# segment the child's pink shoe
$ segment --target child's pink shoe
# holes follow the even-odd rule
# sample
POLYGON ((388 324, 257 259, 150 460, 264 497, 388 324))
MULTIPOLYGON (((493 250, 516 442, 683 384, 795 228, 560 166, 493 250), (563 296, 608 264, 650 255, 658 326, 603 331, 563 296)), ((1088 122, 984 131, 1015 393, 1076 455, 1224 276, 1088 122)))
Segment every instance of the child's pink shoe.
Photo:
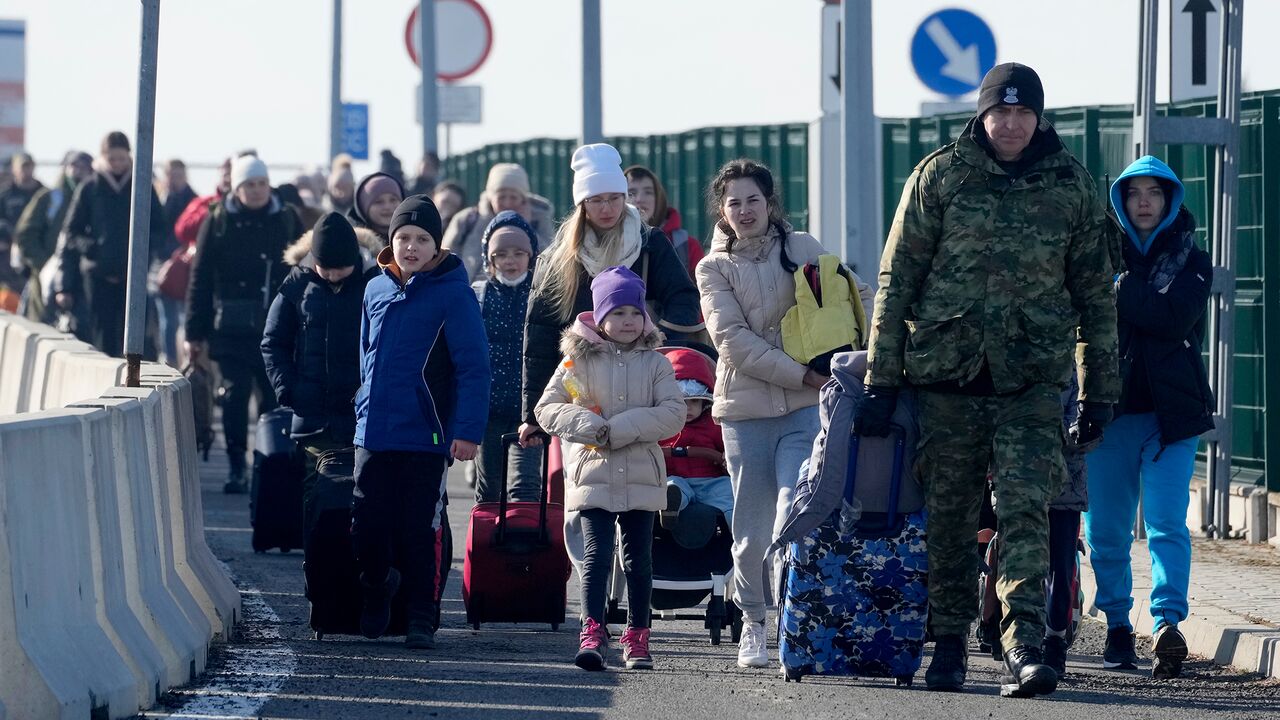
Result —
POLYGON ((653 669, 653 661, 649 649, 650 629, 628 627, 620 639, 620 643, 623 649, 623 658, 628 669, 653 669))
POLYGON ((606 669, 606 655, 608 647, 608 638, 604 627, 591 618, 586 618, 580 634, 580 648, 573 663, 584 670, 593 671, 600 671, 606 669))

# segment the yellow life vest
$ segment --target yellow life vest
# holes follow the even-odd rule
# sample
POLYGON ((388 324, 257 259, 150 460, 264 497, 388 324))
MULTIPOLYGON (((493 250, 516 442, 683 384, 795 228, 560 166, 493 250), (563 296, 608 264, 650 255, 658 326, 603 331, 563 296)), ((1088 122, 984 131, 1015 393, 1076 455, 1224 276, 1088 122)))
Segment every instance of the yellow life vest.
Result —
POLYGON ((796 305, 789 309, 782 320, 782 338, 784 351, 796 361, 806 365, 819 356, 840 349, 858 350, 866 348, 867 322, 863 305, 851 274, 842 271, 839 257, 824 253, 818 257, 818 273, 822 299, 820 304, 806 277, 804 266, 794 272, 796 305))

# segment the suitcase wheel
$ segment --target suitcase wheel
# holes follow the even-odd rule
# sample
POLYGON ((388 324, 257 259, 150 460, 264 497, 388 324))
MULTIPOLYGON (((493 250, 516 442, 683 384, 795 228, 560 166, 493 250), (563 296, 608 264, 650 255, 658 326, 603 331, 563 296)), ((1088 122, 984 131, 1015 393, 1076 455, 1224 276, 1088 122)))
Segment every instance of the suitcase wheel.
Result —
POLYGON ((784 670, 784 682, 794 681, 798 683, 801 682, 803 676, 798 668, 785 667, 784 670))
POLYGON ((558 631, 560 627, 560 623, 551 623, 551 630, 554 632, 558 631))
POLYGON ((314 634, 314 639, 317 641, 322 641, 324 638, 324 632, 316 630, 314 634))
POLYGON ((717 646, 721 644, 723 624, 723 618, 719 616, 714 616, 707 619, 707 621, 710 637, 710 642, 713 646, 717 646))
POLYGON ((282 547, 281 549, 281 553, 283 554, 287 554, 291 552, 293 548, 287 547, 282 547))
POLYGON ((472 623, 472 625, 473 629, 477 631, 480 630, 481 623, 477 621, 472 623))
POLYGON ((900 687, 911 687, 913 683, 913 676, 908 675, 906 676, 899 676, 895 678, 895 686, 900 687))
POLYGON ((734 644, 740 641, 743 624, 743 616, 741 611, 733 602, 727 602, 727 608, 730 622, 731 640, 734 644))

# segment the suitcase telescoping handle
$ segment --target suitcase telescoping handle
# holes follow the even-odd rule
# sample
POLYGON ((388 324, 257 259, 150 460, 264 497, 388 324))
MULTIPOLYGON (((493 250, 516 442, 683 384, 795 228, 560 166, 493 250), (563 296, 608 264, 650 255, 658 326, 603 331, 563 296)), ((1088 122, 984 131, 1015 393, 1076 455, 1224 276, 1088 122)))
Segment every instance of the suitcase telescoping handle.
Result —
MULTIPOLYGON (((904 469, 906 438, 906 430, 901 425, 894 423, 890 425, 890 435, 894 441, 894 458, 890 481, 889 497, 884 528, 886 530, 896 525, 901 486, 904 469)), ((856 433, 852 433, 850 438, 844 498, 845 502, 852 504, 854 494, 861 437, 856 433)))
MULTIPOLYGON (((498 526, 495 543, 499 545, 503 544, 506 532, 507 516, 507 496, 509 480, 509 465, 507 458, 513 446, 519 445, 519 433, 502 434, 503 459, 500 472, 501 488, 499 503, 498 526)), ((551 439, 547 433, 539 431, 534 433, 534 437, 541 438, 543 447, 541 472, 543 481, 539 509, 539 537, 542 544, 550 544, 550 535, 547 523, 547 518, 550 487, 549 460, 549 446, 551 439)))

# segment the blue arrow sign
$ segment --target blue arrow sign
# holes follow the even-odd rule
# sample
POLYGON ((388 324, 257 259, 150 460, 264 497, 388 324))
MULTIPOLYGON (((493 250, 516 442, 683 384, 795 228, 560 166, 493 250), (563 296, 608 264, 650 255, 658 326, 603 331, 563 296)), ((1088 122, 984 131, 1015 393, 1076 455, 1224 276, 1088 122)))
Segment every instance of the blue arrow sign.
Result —
POLYGON ((911 48, 912 63, 921 82, 934 91, 949 96, 960 96, 978 89, 984 74, 995 65, 996 45, 993 33, 983 20, 969 11, 958 9, 947 9, 932 14, 923 21, 913 37, 911 48))
POLYGON ((369 153, 369 105, 365 103, 342 103, 342 146, 341 151, 351 155, 354 160, 367 160, 369 153))

